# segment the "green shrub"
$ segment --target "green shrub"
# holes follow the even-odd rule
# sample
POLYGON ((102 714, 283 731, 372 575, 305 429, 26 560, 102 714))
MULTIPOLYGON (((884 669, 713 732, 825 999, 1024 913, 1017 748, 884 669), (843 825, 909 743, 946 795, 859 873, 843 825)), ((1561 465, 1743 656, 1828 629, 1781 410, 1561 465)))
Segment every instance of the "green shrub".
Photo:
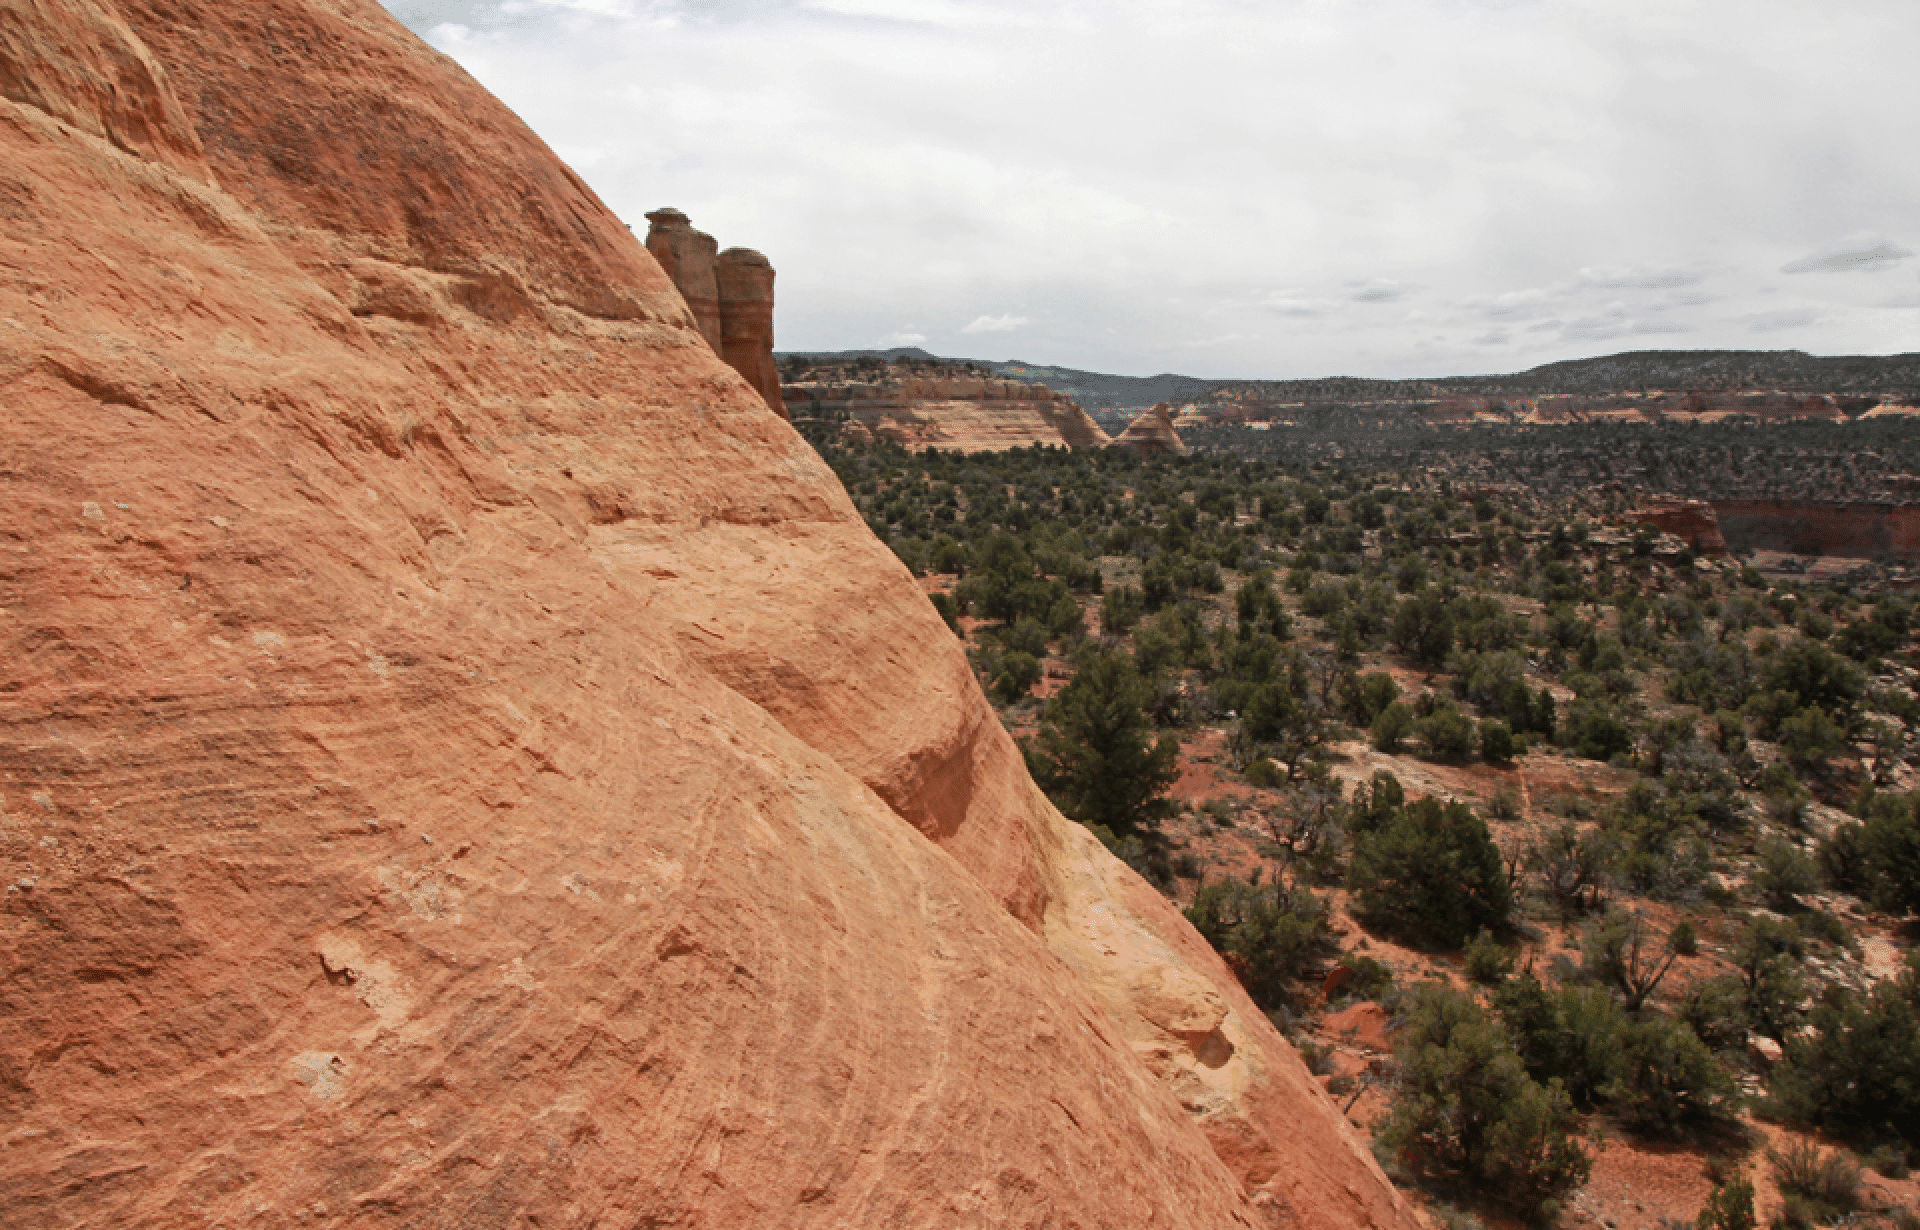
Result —
POLYGON ((1748 1008, 1745 988, 1737 976, 1723 975, 1704 980, 1692 987, 1679 1006, 1681 1018, 1707 1046, 1715 1050, 1728 1051, 1739 1048, 1748 1034, 1748 1008))
POLYGON ((1466 973, 1471 980, 1486 985, 1499 985, 1512 973, 1515 963, 1514 952, 1500 944, 1487 931, 1483 930, 1467 946, 1465 958, 1466 973))
POLYGON ((1755 1230, 1754 1189, 1750 1180, 1739 1178, 1719 1185, 1714 1189, 1696 1222, 1697 1230, 1755 1230))
POLYGON ((1605 762, 1631 751, 1634 743, 1633 729, 1613 707, 1601 701, 1581 699, 1569 704, 1559 741, 1583 758, 1605 762))
POLYGON ((1400 689, 1391 676, 1381 671, 1361 675, 1349 675, 1342 683, 1342 717, 1356 727, 1369 728, 1382 712, 1400 698, 1400 689))
POLYGON ((1528 848, 1524 863, 1538 878, 1548 894, 1566 915, 1577 910, 1598 908, 1608 876, 1611 854, 1605 834, 1594 830, 1582 835, 1577 826, 1569 822, 1547 832, 1528 848))
POLYGON ((1894 1134, 1911 1144, 1920 1143, 1920 966, 1912 956, 1901 978, 1881 982, 1866 996, 1838 995, 1815 1006, 1809 1020, 1810 1032, 1787 1037, 1785 1062, 1775 1069, 1772 1084, 1772 1109, 1791 1120, 1883 1138, 1894 1134))
POLYGON ((1493 1005, 1501 1016, 1530 1075, 1540 1082, 1555 1081, 1562 1085, 1577 1105, 1589 1105, 1614 1095, 1623 1065, 1619 1039, 1626 1018, 1604 989, 1580 987, 1548 990, 1528 973, 1508 981, 1494 994, 1493 1005))
POLYGON ((1041 678, 1043 669, 1040 661, 1031 654, 1020 651, 1012 651, 1001 656, 992 685, 993 694, 1003 703, 1010 705, 1028 697, 1034 684, 1041 678))
POLYGON ((1910 797, 1871 795, 1860 810, 1866 812, 1864 822, 1841 824, 1818 850, 1823 875, 1835 886, 1865 896, 1877 909, 1902 913, 1920 912, 1920 819, 1910 797))
POLYGON ((1394 989, 1394 978, 1391 968, 1384 963, 1363 955, 1349 953, 1341 956, 1336 964, 1352 972, 1339 993, 1349 998, 1361 1001, 1380 1001, 1394 989))
POLYGON ((1379 829, 1357 834, 1347 880, 1357 914, 1411 943, 1458 949, 1476 930, 1503 928, 1512 903, 1503 861, 1483 821, 1467 805, 1427 798, 1404 808, 1379 829))
POLYGON ((1285 770, 1271 758, 1263 757, 1250 763, 1244 773, 1245 778, 1250 784, 1263 789, 1275 789, 1286 784, 1288 776, 1285 770))
POLYGON ((1625 1069, 1614 1107, 1623 1121, 1644 1131, 1671 1133, 1688 1123, 1720 1122, 1730 1117, 1736 1107, 1734 1084, 1701 1040, 1687 1025, 1665 1017, 1651 1016, 1625 1025, 1620 1040, 1625 1069))
POLYGON ((1432 759, 1444 761, 1457 761, 1466 759, 1473 752, 1475 731, 1472 721, 1457 708, 1447 705, 1415 723, 1415 733, 1432 759))
POLYGON ((1582 940, 1582 953, 1588 973, 1595 979, 1612 987, 1622 995, 1628 1012, 1637 1012, 1670 970, 1677 958, 1670 941, 1661 939, 1639 915, 1616 909, 1610 911, 1588 929, 1582 940))
POLYGON ((1325 903, 1306 889, 1275 884, 1255 887, 1235 880, 1203 885, 1186 913, 1190 923, 1228 960, 1255 1003, 1267 1011, 1288 1003, 1292 985, 1304 971, 1336 949, 1325 903))
POLYGON ((1416 719, 1411 708, 1397 700, 1386 706, 1373 721, 1370 732, 1372 746, 1381 753, 1391 755, 1401 752, 1403 741, 1412 734, 1416 719))
POLYGON ((1861 1169, 1839 1151, 1823 1152, 1810 1141, 1798 1141, 1767 1153, 1773 1175, 1783 1197, 1784 1208, 1776 1224, 1798 1229, 1826 1224, 1856 1211, 1860 1206, 1861 1169))
POLYGON ((1482 759, 1489 763, 1502 764, 1509 762, 1515 753, 1515 743, 1513 733, 1506 723, 1495 719, 1486 719, 1479 724, 1479 748, 1482 759))
POLYGON ((1028 764, 1038 783, 1067 816, 1089 826, 1104 826, 1122 840, 1141 827, 1152 827, 1173 810, 1163 795, 1178 775, 1178 742, 1165 734, 1155 741, 1146 709, 1152 691, 1124 654, 1091 649, 1081 654, 1075 676, 1042 711, 1037 737, 1028 749, 1028 764))
POLYGON ((928 595, 931 604, 949 628, 957 635, 961 632, 958 622, 959 609, 952 595, 944 592, 933 592, 928 595))
POLYGON ((1800 895, 1815 891, 1819 886, 1819 876, 1814 862, 1789 842, 1776 835, 1768 835, 1757 846, 1757 867, 1753 876, 1754 884, 1761 892, 1770 908, 1783 912, 1798 908, 1800 895))
POLYGON ((1398 1051, 1402 1086, 1380 1137, 1414 1171, 1465 1183, 1485 1198, 1529 1214, 1552 1215, 1561 1199, 1586 1180, 1592 1162, 1575 1139, 1576 1120, 1566 1094, 1555 1081, 1543 1086, 1529 1076, 1503 1028, 1465 995, 1436 987, 1417 991, 1398 1051))

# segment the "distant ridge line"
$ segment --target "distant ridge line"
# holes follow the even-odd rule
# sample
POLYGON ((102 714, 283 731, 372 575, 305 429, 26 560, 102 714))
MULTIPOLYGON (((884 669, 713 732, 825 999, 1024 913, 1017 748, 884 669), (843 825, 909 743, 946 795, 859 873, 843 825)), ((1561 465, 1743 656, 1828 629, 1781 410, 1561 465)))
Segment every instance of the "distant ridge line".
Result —
POLYGON ((1016 360, 986 360, 937 356, 918 347, 828 352, 780 352, 777 360, 850 361, 861 359, 971 364, 1008 379, 1046 384, 1090 409, 1116 409, 1203 400, 1226 390, 1257 392, 1263 400, 1297 399, 1305 402, 1407 400, 1439 396, 1482 395, 1592 394, 1643 389, 1698 390, 1761 388, 1814 393, 1866 393, 1920 397, 1920 352, 1881 356, 1814 356, 1801 351, 1648 350, 1553 362, 1518 373, 1394 380, 1340 376, 1306 379, 1212 379, 1165 373, 1149 377, 1120 376, 1016 360))

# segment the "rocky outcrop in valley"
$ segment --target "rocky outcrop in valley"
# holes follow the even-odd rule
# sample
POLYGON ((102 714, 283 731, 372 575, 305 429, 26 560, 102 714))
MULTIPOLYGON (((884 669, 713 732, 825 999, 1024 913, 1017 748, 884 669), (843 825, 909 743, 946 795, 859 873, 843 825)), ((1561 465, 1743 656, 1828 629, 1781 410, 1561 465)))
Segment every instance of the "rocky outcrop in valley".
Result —
POLYGON ((1126 449, 1144 457, 1185 452, 1185 446, 1177 433, 1169 404, 1161 403, 1135 419, 1114 442, 1115 447, 1126 449))

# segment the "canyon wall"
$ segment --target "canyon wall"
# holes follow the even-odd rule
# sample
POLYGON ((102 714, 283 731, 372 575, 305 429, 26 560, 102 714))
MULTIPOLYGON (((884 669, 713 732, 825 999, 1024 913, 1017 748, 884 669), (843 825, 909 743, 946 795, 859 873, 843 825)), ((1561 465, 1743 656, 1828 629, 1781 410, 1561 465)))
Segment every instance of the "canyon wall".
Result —
POLYGON ((625 226, 508 111, 369 0, 20 0, 0 10, 0 493, 0 1173, 8 1226, 725 1227, 1406 1227, 1417 1222, 1304 1065, 1175 910, 1041 797, 939 618, 809 447, 714 350, 705 319, 625 226))
POLYGON ((1727 544, 1735 551, 1753 549, 1850 558, 1920 560, 1920 505, 1884 503, 1823 503, 1807 501, 1715 500, 1713 506, 1727 544))
POLYGON ((1110 438, 1079 405, 1043 386, 987 376, 891 374, 857 380, 835 378, 791 381, 783 388, 790 418, 826 417, 842 421, 841 433, 851 441, 887 440, 917 451, 930 447, 965 452, 990 451, 1041 444, 1079 449, 1105 447, 1110 438))
POLYGON ((1627 513, 1629 523, 1652 525, 1662 532, 1677 536, 1694 552, 1718 555, 1727 554, 1728 544, 1723 534, 1715 506, 1706 501, 1662 501, 1627 513))

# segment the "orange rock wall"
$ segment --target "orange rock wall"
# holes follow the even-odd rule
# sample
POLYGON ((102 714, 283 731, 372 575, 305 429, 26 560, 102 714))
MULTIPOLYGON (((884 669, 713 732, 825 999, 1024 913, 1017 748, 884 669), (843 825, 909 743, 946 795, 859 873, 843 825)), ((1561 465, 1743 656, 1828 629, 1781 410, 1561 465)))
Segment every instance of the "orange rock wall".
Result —
POLYGON ((1078 404, 1044 386, 988 377, 946 377, 930 376, 862 382, 795 382, 784 389, 790 415, 805 417, 826 414, 844 416, 847 432, 854 439, 885 439, 916 450, 933 447, 964 452, 991 451, 1041 444, 1079 448, 1099 448, 1109 444, 1109 437, 1078 404))
POLYGON ((807 445, 717 358, 658 262, 508 111, 369 0, 24 0, 5 11, 0 111, 0 685, 0 1183, 9 1227, 123 1226, 1398 1226, 1415 1224, 1345 1120, 1178 913, 1039 796, 944 626, 807 445))
POLYGON ((1894 558, 1920 561, 1920 505, 1896 504, 1827 504, 1778 501, 1714 501, 1724 539, 1734 550, 1757 549, 1852 558, 1894 558))
POLYGON ((1693 551, 1719 555, 1727 553, 1728 545, 1722 533, 1714 505, 1704 501, 1680 501, 1654 505, 1631 512, 1627 515, 1631 522, 1652 524, 1660 530, 1682 539, 1693 551))

